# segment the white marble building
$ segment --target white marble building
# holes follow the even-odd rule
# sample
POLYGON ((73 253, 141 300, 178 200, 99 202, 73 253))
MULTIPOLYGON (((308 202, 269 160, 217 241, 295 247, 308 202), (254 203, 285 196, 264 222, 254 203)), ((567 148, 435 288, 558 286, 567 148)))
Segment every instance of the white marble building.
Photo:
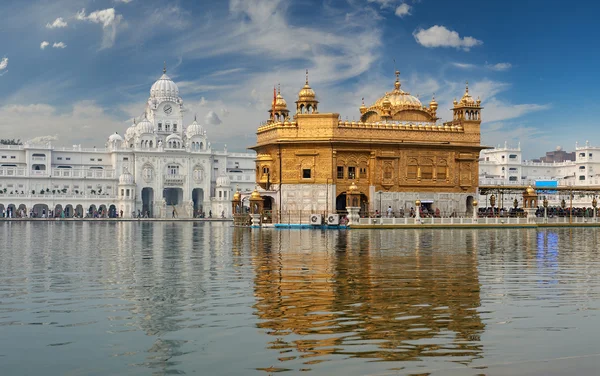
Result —
POLYGON ((255 188, 255 153, 229 153, 226 147, 222 150, 213 150, 203 126, 196 121, 184 128, 183 116, 185 108, 177 86, 166 74, 166 68, 162 76, 152 85, 144 113, 121 135, 116 133, 109 136, 105 148, 83 148, 79 145, 68 147, 56 147, 49 142, 30 141, 20 145, 0 145, 0 214, 16 216, 33 214, 38 217, 50 215, 70 217, 87 215, 130 217, 139 215, 157 218, 176 217, 187 218, 210 214, 214 217, 231 217, 231 197, 237 186, 243 192, 249 192, 255 188))
MULTIPOLYGON (((536 182, 541 182, 555 181, 558 186, 587 187, 600 187, 600 147, 592 146, 587 142, 583 145, 576 144, 575 148, 576 160, 553 163, 538 162, 523 160, 520 146, 499 145, 492 149, 483 150, 480 155, 479 168, 479 186, 536 186, 536 182)), ((576 195, 573 199, 576 206, 591 206, 592 196, 588 195, 580 196, 576 195)), ((551 206, 558 205, 561 199, 560 195, 548 195, 548 199, 551 206)), ((480 196, 480 204, 485 204, 485 196, 480 196)), ((521 197, 512 197, 506 198, 510 200, 521 197)))

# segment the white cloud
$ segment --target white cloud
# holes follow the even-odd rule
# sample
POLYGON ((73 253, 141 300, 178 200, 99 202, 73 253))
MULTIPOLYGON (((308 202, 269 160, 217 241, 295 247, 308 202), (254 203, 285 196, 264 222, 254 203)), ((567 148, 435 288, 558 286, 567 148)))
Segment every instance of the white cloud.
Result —
POLYGON ((410 15, 411 6, 405 3, 403 3, 397 7, 395 11, 395 15, 402 18, 407 15, 410 15))
POLYGON ((208 112, 204 119, 206 124, 214 125, 218 125, 222 123, 221 119, 219 117, 215 112, 211 110, 211 111, 208 112))
POLYGON ((388 8, 392 8, 396 2, 396 0, 368 0, 369 3, 374 3, 379 4, 382 9, 388 8))
POLYGON ((68 26, 67 22, 63 20, 64 19, 60 17, 56 19, 51 23, 47 23, 45 27, 51 29, 56 28, 63 28, 68 26))
POLYGON ((50 43, 46 41, 42 41, 40 45, 40 49, 44 50, 50 43))
POLYGON ((443 26, 436 25, 426 29, 420 28, 414 31, 413 35, 416 41, 423 46, 428 48, 441 47, 452 47, 464 50, 469 51, 471 47, 477 46, 483 44, 483 42, 472 37, 463 37, 462 39, 456 31, 452 31, 443 26))
POLYGON ((102 25, 103 31, 103 38, 101 46, 101 49, 109 48, 113 46, 116 38, 117 31, 123 20, 122 15, 116 13, 114 8, 106 8, 108 9, 98 10, 93 12, 86 16, 85 8, 83 9, 75 15, 76 20, 86 21, 102 25))
POLYGON ((122 123, 106 113, 103 108, 98 106, 94 101, 81 101, 75 103, 71 109, 62 109, 44 103, 24 104, 15 104, 0 106, 0 133, 9 138, 18 138, 25 140, 37 135, 56 135, 63 145, 69 145, 81 143, 85 145, 103 147, 107 136, 117 131, 121 133, 127 128, 122 123), (28 127, 15 127, 14 124, 28 124, 28 127))
POLYGON ((513 64, 507 63, 488 64, 486 64, 486 68, 495 71, 505 71, 511 68, 513 64))
POLYGON ((114 0, 117 2, 126 3, 126 4, 131 2, 134 0, 114 0))
POLYGON ((54 43, 53 43, 52 47, 55 48, 59 48, 63 49, 67 47, 67 45, 62 42, 56 42, 54 43))
POLYGON ((455 67, 463 69, 472 69, 477 67, 475 64, 465 63, 452 62, 454 63, 450 63, 455 67))
POLYGON ((8 66, 8 59, 7 57, 3 57, 0 61, 0 71, 6 69, 8 66))

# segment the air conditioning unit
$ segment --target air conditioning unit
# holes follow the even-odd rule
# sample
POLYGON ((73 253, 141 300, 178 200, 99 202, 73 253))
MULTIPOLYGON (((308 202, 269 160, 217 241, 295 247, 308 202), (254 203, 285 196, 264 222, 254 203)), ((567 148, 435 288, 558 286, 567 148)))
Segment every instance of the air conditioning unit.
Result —
POLYGON ((322 215, 320 214, 311 214, 310 216, 309 223, 312 225, 322 225, 323 219, 322 215))
POLYGON ((329 214, 327 218, 327 224, 330 225, 339 225, 340 219, 340 218, 339 214, 329 214))

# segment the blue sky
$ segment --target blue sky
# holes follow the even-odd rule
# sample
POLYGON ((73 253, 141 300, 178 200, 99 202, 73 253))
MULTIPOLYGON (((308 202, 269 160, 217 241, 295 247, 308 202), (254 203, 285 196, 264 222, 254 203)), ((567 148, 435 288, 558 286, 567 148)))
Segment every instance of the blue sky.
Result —
POLYGON ((31 1, 0 1, 0 13, 5 15, 0 31, 0 137, 28 139, 44 135, 57 136, 56 144, 103 145, 107 136, 115 131, 123 133, 133 118, 141 115, 152 84, 160 75, 165 60, 169 74, 179 86, 187 109, 186 122, 191 122, 195 113, 204 123, 213 145, 241 151, 255 142, 255 130, 267 117, 273 86, 278 83, 291 108, 304 81, 304 69, 309 68, 310 81, 320 101, 320 112, 337 112, 351 120, 357 118, 362 96, 368 105, 394 86, 394 58, 401 73, 402 88, 428 103, 433 93, 440 104, 438 114, 448 121, 452 98, 462 96, 466 79, 472 95, 483 100, 482 142, 488 145, 520 142, 526 158, 537 157, 559 145, 571 151, 577 141, 600 145, 596 91, 598 86, 598 30, 594 25, 600 5, 571 6, 560 1, 326 0, 225 0, 213 1, 87 0, 31 1))

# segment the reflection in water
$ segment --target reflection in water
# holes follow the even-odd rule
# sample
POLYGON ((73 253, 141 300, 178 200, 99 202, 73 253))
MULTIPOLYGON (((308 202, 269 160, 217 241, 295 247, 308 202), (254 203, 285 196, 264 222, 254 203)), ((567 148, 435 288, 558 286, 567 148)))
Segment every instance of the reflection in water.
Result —
POLYGON ((458 362, 469 362, 480 355, 482 349, 480 335, 484 328, 476 310, 480 306, 477 267, 476 236, 473 231, 447 232, 424 232, 415 230, 403 233, 399 243, 398 234, 384 231, 313 232, 299 231, 264 231, 238 235, 252 237, 255 272, 256 313, 260 318, 259 327, 273 337, 268 347, 281 353, 282 368, 286 368, 285 362, 300 358, 305 365, 316 364, 336 356, 379 359, 389 361, 417 360, 423 357, 451 357, 458 362), (460 248, 440 250, 449 234, 453 244, 463 244, 460 248))
MULTIPOLYGON (((461 374, 480 374, 496 364, 517 364, 534 360, 589 354, 600 335, 600 290, 599 229, 392 230, 303 231, 233 228, 223 223, 0 222, 0 357, 5 374, 189 374, 232 375, 269 374, 278 371, 316 375, 349 374, 447 374, 457 368, 461 374)), ((515 368, 505 374, 521 374, 529 368, 515 368)))

